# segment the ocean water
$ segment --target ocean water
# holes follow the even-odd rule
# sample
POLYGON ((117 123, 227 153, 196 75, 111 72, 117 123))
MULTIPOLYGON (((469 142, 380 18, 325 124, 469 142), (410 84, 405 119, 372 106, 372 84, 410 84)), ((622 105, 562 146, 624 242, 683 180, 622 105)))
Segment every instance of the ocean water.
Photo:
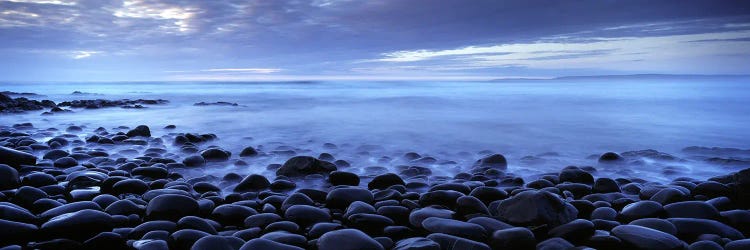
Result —
MULTIPOLYGON (((156 137, 172 132, 161 129, 166 125, 175 124, 178 132, 216 133, 220 140, 209 143, 237 153, 245 146, 258 147, 265 152, 281 149, 295 149, 298 155, 317 155, 325 151, 352 162, 352 171, 364 173, 367 166, 391 167, 410 163, 399 160, 405 152, 415 152, 438 159, 437 163, 429 165, 436 174, 451 175, 468 169, 473 162, 488 152, 503 153, 509 160, 509 171, 526 177, 559 170, 567 165, 596 166, 602 176, 634 176, 665 180, 680 176, 703 178, 732 171, 731 167, 711 165, 681 150, 689 146, 750 148, 750 77, 653 77, 607 78, 603 77, 548 80, 514 80, 479 82, 216 82, 1 83, 0 90, 43 94, 31 99, 49 99, 57 102, 78 99, 168 99, 170 104, 149 106, 141 110, 113 108, 94 110, 77 110, 73 113, 42 116, 36 111, 24 114, 0 116, 0 126, 29 121, 37 127, 64 127, 71 124, 86 125, 88 133, 98 127, 149 125, 156 137), (620 152, 653 149, 687 159, 677 163, 646 161, 630 166, 598 166, 595 156, 609 151, 620 152), (239 106, 194 106, 194 102, 234 102, 239 106), (322 147, 324 142, 339 145, 335 150, 322 147), (677 170, 677 174, 663 170, 668 167, 677 170), (90 94, 72 95, 73 90, 90 94)), ((218 166, 190 173, 196 175, 211 174, 219 176, 225 171, 254 172, 274 175, 264 165, 283 162, 289 155, 272 155, 249 161, 250 167, 218 166)))

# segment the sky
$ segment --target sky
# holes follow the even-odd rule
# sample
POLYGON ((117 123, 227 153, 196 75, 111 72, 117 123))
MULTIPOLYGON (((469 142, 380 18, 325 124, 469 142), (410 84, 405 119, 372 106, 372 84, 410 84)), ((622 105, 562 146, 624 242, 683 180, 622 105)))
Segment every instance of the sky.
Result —
POLYGON ((750 1, 714 0, 582 0, 578 1, 530 0, 242 0, 0 0, 0 81, 201 81, 236 80, 463 79, 529 78, 583 75, 661 74, 750 74, 750 1))

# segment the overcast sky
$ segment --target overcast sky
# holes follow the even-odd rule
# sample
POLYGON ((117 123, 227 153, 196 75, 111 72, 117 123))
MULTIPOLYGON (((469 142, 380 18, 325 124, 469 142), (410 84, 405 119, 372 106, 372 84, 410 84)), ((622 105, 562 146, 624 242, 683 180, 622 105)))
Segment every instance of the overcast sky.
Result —
POLYGON ((708 0, 703 1, 605 0, 560 1, 524 0, 513 1, 489 0, 245 0, 0 0, 0 80, 15 81, 214 80, 395 79, 436 78, 456 79, 650 73, 669 74, 750 74, 750 1, 708 0))

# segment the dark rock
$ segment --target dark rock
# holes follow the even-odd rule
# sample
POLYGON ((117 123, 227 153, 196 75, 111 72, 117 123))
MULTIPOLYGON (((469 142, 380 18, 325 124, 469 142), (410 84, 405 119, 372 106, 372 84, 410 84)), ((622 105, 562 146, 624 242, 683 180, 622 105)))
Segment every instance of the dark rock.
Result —
POLYGON ((625 161, 625 159, 620 155, 616 153, 612 152, 608 152, 601 155, 598 160, 599 163, 621 163, 625 161))
POLYGON ((630 221, 643 218, 647 218, 660 217, 665 213, 664 209, 660 203, 653 201, 638 201, 625 206, 620 213, 621 218, 626 221, 630 221))
POLYGON ((20 186, 20 181, 19 176, 17 170, 5 164, 0 164, 0 190, 5 190, 14 189, 20 186))
POLYGON ((17 169, 21 167, 21 165, 35 165, 37 158, 31 154, 20 151, 6 147, 0 146, 0 164, 5 164, 9 166, 13 167, 17 169))
POLYGON ((296 250, 303 250, 303 248, 298 247, 281 243, 266 239, 259 238, 257 239, 253 239, 246 242, 239 250, 296 250))
POLYGON ((726 250, 737 250, 750 249, 750 239, 744 239, 740 240, 737 240, 727 243, 724 248, 726 250))
POLYGON ((79 211, 65 214, 52 218, 41 226, 41 229, 45 236, 51 238, 64 238, 82 241, 83 240, 88 239, 100 233, 112 230, 114 225, 111 216, 103 212, 89 209, 79 211))
POLYGON ((481 241, 485 238, 487 233, 484 228, 476 224, 449 219, 447 219, 436 217, 431 217, 426 219, 422 223, 422 228, 429 232, 434 233, 442 233, 457 236, 474 240, 481 241))
POLYGON ((490 240, 490 244, 493 249, 511 249, 526 250, 535 249, 536 244, 536 240, 534 235, 531 230, 521 227, 514 227, 506 229, 494 231, 490 240))
POLYGON ((265 177, 261 175, 255 174, 251 174, 243 179, 234 189, 235 192, 244 192, 259 191, 269 188, 270 184, 269 180, 265 177))
POLYGON ((491 187, 481 186, 473 189, 469 195, 477 198, 486 204, 488 204, 494 201, 506 199, 508 197, 508 193, 506 191, 491 187))
POLYGON ((510 223, 520 225, 541 225, 546 224, 552 227, 564 224, 573 220, 577 217, 578 211, 571 205, 554 194, 544 191, 538 191, 529 190, 520 193, 510 198, 500 202, 497 209, 497 215, 510 223))
POLYGON ((230 159, 231 153, 228 151, 218 148, 209 148, 201 152, 201 156, 207 161, 213 162, 217 162, 226 161, 230 159))
POLYGON ((143 215, 147 206, 139 205, 130 200, 119 200, 106 207, 105 212, 111 215, 126 215, 134 214, 143 215))
POLYGON ((206 159, 204 159, 204 157, 200 155, 194 155, 187 157, 181 162, 187 167, 201 167, 206 165, 206 159))
POLYGON ((415 237, 411 238, 407 238, 399 241, 394 246, 393 250, 439 250, 441 249, 439 244, 429 239, 421 237, 415 237))
POLYGON ((685 193, 675 188, 670 187, 662 189, 652 196, 651 196, 650 200, 658 202, 662 204, 662 205, 666 205, 672 203, 686 200, 689 197, 685 193))
POLYGON ((149 190, 148 184, 141 180, 137 179, 127 179, 116 182, 112 187, 113 194, 143 194, 149 190))
POLYGON ((46 220, 52 219, 51 218, 59 216, 63 214, 75 212, 87 209, 100 211, 103 209, 99 205, 93 202, 89 201, 81 201, 77 202, 74 202, 62 205, 44 212, 39 216, 43 219, 46 220))
POLYGON ((727 225, 717 221, 705 219, 681 218, 671 218, 667 220, 673 224, 677 230, 677 236, 682 239, 694 239, 700 235, 705 234, 715 234, 725 238, 728 238, 732 240, 738 240, 744 238, 743 234, 731 227, 727 225))
POLYGON ((441 246, 441 249, 461 249, 484 250, 490 250, 490 247, 483 243, 450 235, 441 233, 434 233, 427 236, 427 238, 437 243, 441 246))
POLYGON ((564 239, 557 237, 553 237, 541 242, 537 244, 536 249, 539 250, 563 250, 574 249, 574 245, 564 239))
MULTIPOLYGON (((245 243, 241 240, 234 237, 221 236, 213 235, 208 235, 210 236, 203 237, 197 240, 192 246, 191 250, 236 250, 241 248, 245 243)), ((259 249, 264 249, 262 248, 256 248, 259 249)), ((285 249, 283 248, 277 248, 280 249, 285 249)))
POLYGON ((437 208, 433 207, 423 207, 425 208, 416 209, 411 212, 409 216, 409 222, 412 226, 417 228, 421 228, 424 220, 428 218, 435 217, 449 219, 453 218, 454 212, 450 210, 437 208))
POLYGON ((243 225, 245 218, 257 214, 257 211, 249 207, 244 206, 240 205, 229 204, 225 204, 217 207, 212 212, 210 217, 214 220, 224 225, 243 225))
POLYGON ((638 249, 683 249, 684 243, 677 238, 669 234, 649 228, 633 225, 622 225, 615 227, 612 231, 612 233, 626 243, 638 249))
POLYGON ((507 161, 505 157, 503 155, 499 154, 493 154, 476 161, 475 166, 482 167, 487 167, 504 170, 507 169, 507 161))
POLYGON ((342 229, 340 230, 332 231, 324 234, 318 239, 317 246, 319 250, 383 250, 384 248, 382 245, 361 231, 354 229, 342 229))
POLYGON ((54 161, 54 166, 58 168, 67 168, 79 165, 76 159, 71 157, 63 157, 54 161))
POLYGON ((334 171, 329 174, 328 179, 329 183, 334 186, 344 185, 353 186, 358 186, 360 182, 360 180, 359 176, 353 173, 340 171, 334 171))
POLYGON ((248 146, 241 151, 239 156, 242 157, 253 157, 258 155, 258 153, 255 148, 248 146))
POLYGON ((593 184, 594 180, 593 176, 589 173, 579 168, 575 167, 569 167, 562 170, 559 175, 559 180, 561 183, 566 182, 580 183, 587 184, 593 184))
POLYGON ((290 177, 298 177, 313 174, 326 174, 336 170, 336 166, 332 163, 326 161, 322 161, 310 156, 297 156, 291 158, 284 163, 276 172, 277 175, 282 175, 290 177))
POLYGON ((592 236, 594 235, 595 228, 593 223, 587 220, 581 219, 577 219, 570 222, 556 227, 552 229, 547 234, 552 237, 559 237, 565 239, 570 242, 574 244, 581 244, 588 240, 592 236))
POLYGON ((592 188, 592 192, 597 193, 604 193, 621 192, 621 190, 618 184, 613 180, 609 178, 598 178, 595 182, 592 188))
POLYGON ((34 239, 38 236, 38 228, 36 225, 2 219, 0 219, 0 246, 17 243, 18 244, 24 244, 34 239))
POLYGON ((361 201, 370 204, 372 204, 374 200, 373 194, 369 191, 364 189, 351 187, 345 187, 341 188, 337 188, 330 191, 326 197, 326 206, 332 208, 344 208, 348 207, 351 203, 357 201, 361 201))
POLYGON ((667 217, 672 218, 691 218, 706 219, 710 219, 714 220, 720 218, 720 215, 718 210, 712 206, 704 202, 700 201, 685 201, 683 202, 678 202, 666 205, 664 208, 666 212, 667 217))
POLYGON ((102 232, 91 238, 82 243, 81 247, 84 249, 91 249, 89 250, 100 249, 124 250, 128 249, 125 239, 120 235, 116 233, 110 232, 102 232))
POLYGON ((144 125, 140 125, 135 128, 129 131, 128 131, 126 135, 129 137, 137 137, 135 136, 150 137, 151 135, 151 133, 149 127, 144 125))
POLYGON ((185 216, 194 215, 198 215, 199 211, 198 203, 194 199, 182 195, 172 194, 162 194, 150 200, 146 209, 146 216, 152 220, 167 220, 176 221, 185 216))
POLYGON ((294 205, 286 209, 284 216, 286 219, 296 223, 303 227, 306 227, 317 223, 324 222, 329 222, 331 219, 329 212, 322 209, 307 205, 294 205))

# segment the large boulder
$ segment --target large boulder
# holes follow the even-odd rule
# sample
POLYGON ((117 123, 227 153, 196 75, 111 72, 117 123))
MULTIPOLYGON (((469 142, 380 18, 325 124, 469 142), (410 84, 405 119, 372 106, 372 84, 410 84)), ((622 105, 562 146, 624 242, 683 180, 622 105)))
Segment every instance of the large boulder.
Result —
POLYGON ((529 190, 520 193, 508 199, 501 201, 497 208, 497 215, 511 224, 529 226, 547 225, 553 227, 567 223, 577 218, 578 211, 575 207, 554 194, 546 191, 529 190))
POLYGON ((332 163, 326 161, 322 161, 310 156, 297 156, 291 158, 284 163, 276 172, 277 175, 282 175, 290 177, 299 177, 308 175, 313 174, 326 174, 331 172, 337 170, 336 166, 332 163))
POLYGON ((31 154, 20 151, 6 147, 0 146, 0 164, 5 164, 18 169, 21 165, 35 165, 37 158, 31 154))
POLYGON ((144 125, 140 125, 135 128, 129 131, 128 131, 126 135, 129 137, 141 136, 144 137, 150 137, 151 135, 151 133, 149 127, 144 125))

